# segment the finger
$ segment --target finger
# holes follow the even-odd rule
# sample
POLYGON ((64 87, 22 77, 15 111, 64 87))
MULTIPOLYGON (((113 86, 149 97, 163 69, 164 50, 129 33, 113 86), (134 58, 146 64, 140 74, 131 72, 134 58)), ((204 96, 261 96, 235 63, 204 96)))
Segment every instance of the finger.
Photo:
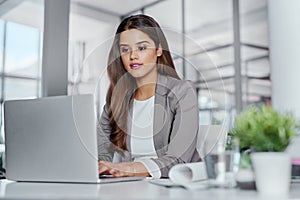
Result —
POLYGON ((99 161, 98 166, 98 170, 99 174, 109 174, 109 170, 111 170, 111 168, 108 162, 103 161, 99 161))
POLYGON ((99 174, 109 174, 109 170, 111 169, 104 168, 106 169, 101 169, 99 170, 99 174))
POLYGON ((127 175, 125 174, 121 171, 116 169, 112 169, 108 172, 115 177, 123 177, 127 175))
POLYGON ((108 172, 111 174, 115 176, 116 177, 124 177, 133 176, 133 173, 131 173, 127 165, 125 165, 120 164, 117 168, 113 168, 108 172))
POLYGON ((105 167, 101 167, 101 169, 100 167, 98 171, 99 173, 100 174, 108 174, 108 173, 110 169, 110 168, 105 167))

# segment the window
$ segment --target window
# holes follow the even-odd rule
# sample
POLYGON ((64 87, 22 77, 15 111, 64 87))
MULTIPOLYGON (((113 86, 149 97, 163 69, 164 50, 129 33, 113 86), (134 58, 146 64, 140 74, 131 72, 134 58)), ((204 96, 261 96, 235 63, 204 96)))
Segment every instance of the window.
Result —
MULTIPOLYGON (((1 4, 1 10, 3 10, 0 21, 0 88, 1 108, 3 107, 3 102, 6 100, 41 97, 41 62, 42 36, 43 14, 43 1, 27 1, 6 1, 1 4)), ((3 109, 0 108, 1 114, 0 112, 1 132, 0 143, 3 143, 3 109)))

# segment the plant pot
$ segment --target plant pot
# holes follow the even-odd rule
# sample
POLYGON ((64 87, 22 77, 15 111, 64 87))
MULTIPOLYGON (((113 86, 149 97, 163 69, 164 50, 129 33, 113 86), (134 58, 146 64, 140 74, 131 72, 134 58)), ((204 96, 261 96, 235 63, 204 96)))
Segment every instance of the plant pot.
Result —
POLYGON ((290 186, 291 174, 291 160, 290 156, 286 153, 280 152, 256 152, 251 154, 251 158, 253 165, 255 174, 256 186, 257 190, 260 195, 267 196, 274 196, 278 197, 284 196, 288 196, 290 186))

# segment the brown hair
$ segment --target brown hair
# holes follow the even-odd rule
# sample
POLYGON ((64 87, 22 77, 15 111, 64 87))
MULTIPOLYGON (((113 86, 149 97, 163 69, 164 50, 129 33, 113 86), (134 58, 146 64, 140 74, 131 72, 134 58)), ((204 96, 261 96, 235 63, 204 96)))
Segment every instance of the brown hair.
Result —
POLYGON ((126 141, 128 111, 133 99, 136 88, 136 84, 135 80, 126 70, 121 59, 119 47, 120 33, 130 29, 136 29, 146 33, 154 42, 157 49, 161 44, 162 50, 162 55, 157 60, 157 69, 158 73, 171 76, 178 79, 179 78, 175 70, 174 64, 170 53, 167 41, 158 23, 152 18, 146 15, 140 14, 125 18, 120 24, 117 29, 109 55, 107 67, 107 70, 110 81, 110 83, 106 98, 106 101, 109 106, 109 121, 111 128, 110 141, 120 149, 127 150, 126 141))

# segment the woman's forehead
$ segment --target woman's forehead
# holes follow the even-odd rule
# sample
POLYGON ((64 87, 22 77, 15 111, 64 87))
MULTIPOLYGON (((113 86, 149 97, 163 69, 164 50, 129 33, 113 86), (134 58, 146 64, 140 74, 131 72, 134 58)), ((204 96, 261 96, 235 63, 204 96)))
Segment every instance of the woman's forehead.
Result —
POLYGON ((135 45, 140 43, 144 41, 150 43, 150 44, 154 44, 154 41, 145 33, 139 30, 135 29, 130 29, 125 31, 124 31, 120 33, 120 44, 129 45, 135 45))

